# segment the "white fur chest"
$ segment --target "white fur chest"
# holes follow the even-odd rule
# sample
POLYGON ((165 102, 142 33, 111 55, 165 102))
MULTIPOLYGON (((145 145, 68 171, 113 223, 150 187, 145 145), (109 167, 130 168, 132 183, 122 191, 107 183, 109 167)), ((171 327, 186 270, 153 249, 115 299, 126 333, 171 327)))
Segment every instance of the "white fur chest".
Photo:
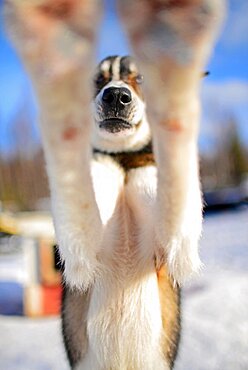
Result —
POLYGON ((100 276, 93 289, 87 320, 87 328, 89 347, 85 358, 78 369, 110 370, 167 370, 168 366, 163 357, 161 348, 162 322, 157 277, 154 267, 151 244, 152 234, 150 229, 148 238, 145 232, 149 229, 152 206, 156 188, 156 170, 151 167, 131 171, 124 191, 121 170, 110 164, 107 171, 101 173, 105 176, 100 177, 103 164, 97 163, 93 173, 93 178, 96 195, 101 216, 105 223, 106 229, 102 247, 104 251, 106 271, 100 276), (145 218, 147 225, 142 225, 145 218), (105 194, 104 200, 101 194, 105 194))

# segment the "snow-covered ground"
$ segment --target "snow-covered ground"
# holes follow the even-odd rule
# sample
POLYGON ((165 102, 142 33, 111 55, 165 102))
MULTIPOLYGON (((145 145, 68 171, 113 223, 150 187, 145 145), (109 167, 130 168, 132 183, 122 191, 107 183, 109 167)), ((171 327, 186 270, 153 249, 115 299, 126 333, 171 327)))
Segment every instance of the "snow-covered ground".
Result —
MULTIPOLYGON (((248 370, 248 207, 242 209, 209 215, 205 219, 203 237, 201 243, 201 252, 205 267, 201 276, 196 278, 184 288, 182 296, 182 340, 175 370, 248 370)), ((0 370, 65 370, 69 369, 63 349, 60 331, 60 324, 58 319, 49 319, 31 320, 26 318, 2 317, 0 319, 0 370)))
POLYGON ((206 217, 204 224, 204 232, 201 244, 201 252, 205 267, 201 276, 193 281, 184 289, 182 302, 183 308, 183 322, 182 339, 176 370, 248 370, 248 209, 244 209, 230 212, 215 214, 206 217))

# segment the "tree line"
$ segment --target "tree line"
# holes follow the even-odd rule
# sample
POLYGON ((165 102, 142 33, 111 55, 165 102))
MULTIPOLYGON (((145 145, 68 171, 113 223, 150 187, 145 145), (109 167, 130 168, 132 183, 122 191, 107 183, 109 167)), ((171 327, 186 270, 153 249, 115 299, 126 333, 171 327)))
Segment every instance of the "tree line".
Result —
MULTIPOLYGON (((18 123, 13 132, 13 143, 15 150, 9 155, 0 155, 0 200, 4 209, 17 210, 31 210, 38 209, 46 204, 50 203, 41 201, 49 198, 49 191, 47 177, 45 171, 44 157, 40 145, 30 146, 27 142, 32 139, 27 134, 28 129, 23 121, 20 125, 20 117, 19 115, 18 123)), ((203 191, 209 191, 225 187, 239 185, 243 178, 248 172, 248 154, 241 141, 238 133, 237 126, 234 120, 230 120, 226 125, 221 139, 213 155, 201 156, 200 161, 200 167, 203 191)))

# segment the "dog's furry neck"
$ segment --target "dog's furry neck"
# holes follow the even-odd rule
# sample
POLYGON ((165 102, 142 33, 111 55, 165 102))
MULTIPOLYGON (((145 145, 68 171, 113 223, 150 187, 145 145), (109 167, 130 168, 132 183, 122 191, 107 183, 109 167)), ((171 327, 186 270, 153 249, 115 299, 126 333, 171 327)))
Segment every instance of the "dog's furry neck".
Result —
POLYGON ((124 170, 126 172, 132 169, 149 165, 155 164, 154 154, 153 153, 152 143, 151 140, 148 144, 139 150, 135 151, 112 152, 103 151, 99 149, 94 148, 93 151, 94 154, 98 154, 105 155, 110 157, 118 163, 124 170))

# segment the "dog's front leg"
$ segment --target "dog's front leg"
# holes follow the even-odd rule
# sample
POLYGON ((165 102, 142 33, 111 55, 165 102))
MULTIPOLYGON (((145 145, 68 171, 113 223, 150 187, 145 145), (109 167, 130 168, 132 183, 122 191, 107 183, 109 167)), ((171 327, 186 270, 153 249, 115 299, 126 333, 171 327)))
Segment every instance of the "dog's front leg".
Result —
POLYGON ((157 199, 155 210, 155 232, 159 248, 157 255, 160 264, 165 257, 170 272, 176 282, 181 283, 193 272, 199 270, 201 264, 198 254, 198 240, 201 233, 202 213, 202 203, 199 179, 197 145, 199 114, 200 114, 198 93, 202 73, 224 10, 223 2, 219 0, 141 0, 135 1, 120 2, 121 10, 134 51, 144 73, 146 81, 149 120, 151 122, 158 173, 157 199))
POLYGON ((40 112, 40 124, 49 180, 51 191, 52 207, 57 238, 62 258, 65 264, 65 277, 68 284, 85 289, 91 284, 98 269, 97 255, 101 239, 102 227, 93 191, 90 170, 90 128, 91 120, 90 116, 91 86, 91 67, 93 63, 93 48, 95 37, 95 30, 99 11, 97 1, 59 0, 52 1, 36 0, 7 0, 5 9, 6 17, 6 24, 10 35, 30 75, 37 95, 40 112))

